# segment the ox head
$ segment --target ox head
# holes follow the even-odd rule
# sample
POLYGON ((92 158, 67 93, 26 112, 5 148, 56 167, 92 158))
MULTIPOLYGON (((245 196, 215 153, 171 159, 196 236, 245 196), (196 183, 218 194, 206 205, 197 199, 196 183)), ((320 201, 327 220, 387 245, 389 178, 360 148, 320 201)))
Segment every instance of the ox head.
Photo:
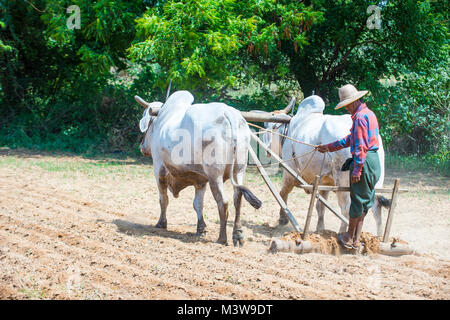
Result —
POLYGON ((153 122, 156 118, 156 116, 152 116, 152 110, 159 109, 164 103, 158 102, 148 103, 136 96, 136 101, 142 105, 146 108, 140 121, 139 122, 139 127, 141 132, 144 133, 144 137, 140 145, 140 149, 142 154, 146 156, 151 156, 151 150, 150 146, 151 142, 151 138, 153 130, 153 122))
MULTIPOLYGON (((285 134, 285 130, 288 125, 281 123, 265 123, 264 128, 269 130, 261 135, 261 139, 265 146, 271 149, 275 153, 281 157, 282 145, 282 136, 276 133, 285 134)), ((270 158, 272 155, 268 152, 266 152, 266 156, 270 158)))
MULTIPOLYGON (((280 134, 285 135, 287 134, 288 124, 283 123, 264 122, 264 128, 268 130, 260 136, 261 139, 265 146, 271 149, 275 153, 281 157, 282 147, 284 140, 280 134)), ((296 100, 293 96, 290 102, 284 109, 280 110, 276 110, 271 113, 273 114, 283 114, 287 115, 291 110, 295 104, 296 100)), ((267 157, 271 157, 270 153, 266 152, 267 157)))

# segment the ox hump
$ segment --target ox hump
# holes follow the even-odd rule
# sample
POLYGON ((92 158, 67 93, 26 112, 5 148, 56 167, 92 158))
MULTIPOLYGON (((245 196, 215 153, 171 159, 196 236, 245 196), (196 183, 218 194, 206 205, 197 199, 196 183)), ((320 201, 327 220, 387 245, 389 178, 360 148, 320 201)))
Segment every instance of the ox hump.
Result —
POLYGON ((321 113, 323 113, 323 112, 325 108, 325 104, 322 98, 316 95, 312 95, 304 99, 299 105, 298 109, 297 114, 321 113))
POLYGON ((183 90, 181 91, 177 91, 170 95, 163 107, 162 110, 172 110, 179 111, 187 108, 191 106, 194 101, 194 98, 192 94, 188 91, 183 90))

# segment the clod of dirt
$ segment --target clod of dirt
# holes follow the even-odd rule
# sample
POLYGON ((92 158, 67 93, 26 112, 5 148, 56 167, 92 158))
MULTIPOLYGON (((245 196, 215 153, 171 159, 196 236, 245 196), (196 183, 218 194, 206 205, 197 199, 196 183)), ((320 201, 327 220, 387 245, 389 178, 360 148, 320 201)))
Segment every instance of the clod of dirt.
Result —
MULTIPOLYGON (((340 247, 337 241, 337 233, 333 231, 328 230, 324 230, 319 233, 313 233, 307 234, 304 240, 310 241, 317 249, 314 251, 317 252, 327 254, 336 254, 336 255, 340 254, 340 247)), ((302 241, 302 237, 303 233, 299 232, 292 232, 285 235, 280 239, 289 241, 290 240, 296 242, 297 244, 302 241)))
MULTIPOLYGON (((325 230, 318 233, 313 233, 307 234, 304 240, 311 241, 316 248, 315 252, 327 254, 332 254, 336 255, 340 254, 340 246, 337 239, 337 233, 329 230, 325 230)), ((362 245, 361 254, 375 254, 380 253, 380 240, 378 237, 367 232, 362 232, 360 237, 360 241, 362 245)), ((299 232, 292 232, 284 235, 281 239, 288 241, 294 241, 297 245, 302 241, 302 237, 303 233, 299 232)), ((407 242, 402 240, 398 238, 390 238, 390 243, 401 243, 408 244, 407 242)))
POLYGON ((377 237, 367 232, 361 232, 360 241, 362 245, 362 249, 361 253, 366 254, 375 254, 380 252, 380 239, 377 237))

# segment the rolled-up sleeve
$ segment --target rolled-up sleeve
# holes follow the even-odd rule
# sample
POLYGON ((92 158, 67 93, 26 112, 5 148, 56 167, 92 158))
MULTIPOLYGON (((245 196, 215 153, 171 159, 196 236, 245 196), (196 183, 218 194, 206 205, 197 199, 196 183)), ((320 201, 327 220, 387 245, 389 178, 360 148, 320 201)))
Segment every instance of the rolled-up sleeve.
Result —
POLYGON ((350 146, 351 138, 351 134, 349 134, 349 135, 342 139, 331 143, 326 145, 329 151, 332 152, 337 151, 343 148, 346 148, 350 146))

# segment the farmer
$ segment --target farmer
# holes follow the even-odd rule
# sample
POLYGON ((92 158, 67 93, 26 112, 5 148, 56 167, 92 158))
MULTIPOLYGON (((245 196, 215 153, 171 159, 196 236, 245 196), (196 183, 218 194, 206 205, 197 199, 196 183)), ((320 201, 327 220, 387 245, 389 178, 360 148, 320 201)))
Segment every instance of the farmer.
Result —
POLYGON ((320 145, 316 148, 322 153, 327 152, 333 152, 345 148, 350 147, 352 157, 345 162, 341 170, 343 171, 350 170, 350 188, 351 204, 349 214, 350 218, 349 222, 348 231, 338 237, 339 243, 346 248, 351 249, 358 249, 360 245, 360 236, 365 216, 374 203, 375 197, 375 185, 379 179, 381 174, 381 170, 380 163, 377 151, 379 147, 379 130, 377 118, 374 113, 360 99, 369 91, 358 91, 352 84, 347 84, 339 89, 340 102, 334 109, 338 109, 345 107, 348 113, 352 115, 353 124, 349 135, 342 139, 326 145, 320 145))

